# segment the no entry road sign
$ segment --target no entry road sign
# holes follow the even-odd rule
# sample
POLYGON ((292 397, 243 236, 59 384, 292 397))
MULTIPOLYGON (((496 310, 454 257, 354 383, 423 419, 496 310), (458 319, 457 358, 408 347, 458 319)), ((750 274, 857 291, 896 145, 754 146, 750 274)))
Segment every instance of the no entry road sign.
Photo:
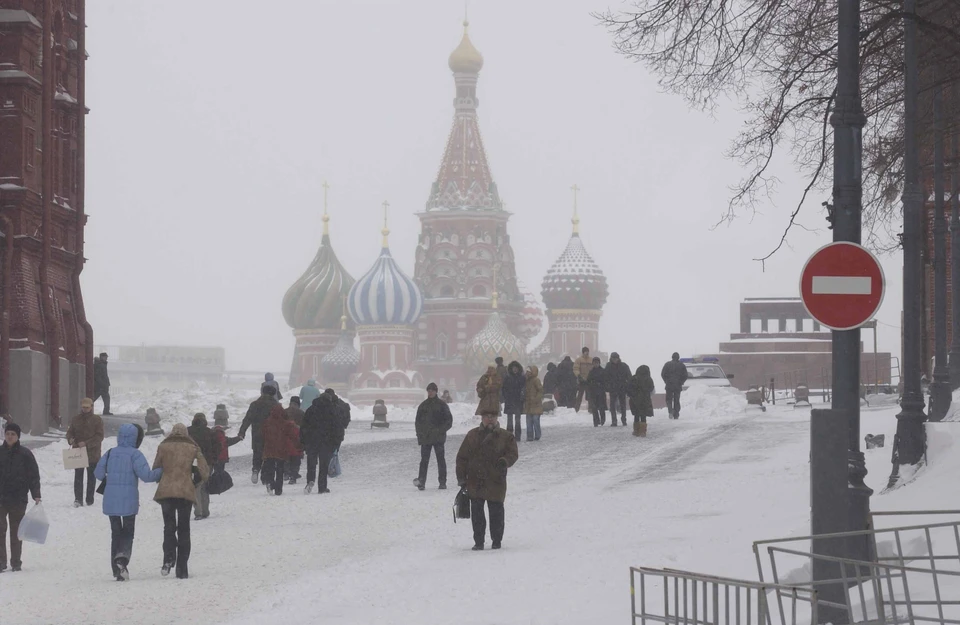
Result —
POLYGON ((858 244, 847 242, 834 242, 821 248, 812 255, 805 265, 801 274, 800 287, 802 301, 808 313, 822 325, 833 330, 844 331, 858 328, 873 317, 882 303, 885 287, 883 270, 875 256, 858 244))

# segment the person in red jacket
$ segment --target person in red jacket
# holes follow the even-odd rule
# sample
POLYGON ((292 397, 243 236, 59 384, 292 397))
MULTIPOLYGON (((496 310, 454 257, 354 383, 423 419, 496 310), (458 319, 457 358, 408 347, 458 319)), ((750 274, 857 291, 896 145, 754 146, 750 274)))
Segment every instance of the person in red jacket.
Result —
POLYGON ((241 436, 227 437, 224 426, 217 425, 213 431, 213 437, 217 460, 213 468, 214 471, 221 471, 225 470, 225 466, 229 461, 229 447, 238 443, 243 439, 241 436))
POLYGON ((285 411, 286 417, 294 423, 296 427, 296 438, 295 443, 291 448, 287 461, 285 471, 285 475, 290 485, 295 485, 301 476, 299 472, 303 456, 303 449, 299 442, 299 429, 305 413, 301 408, 301 402, 299 396, 293 396, 290 400, 290 405, 285 411))
POLYGON ((287 418, 283 406, 278 403, 271 411, 269 417, 263 424, 262 433, 264 444, 263 456, 264 460, 264 481, 268 494, 282 495, 284 467, 292 452, 299 444, 299 434, 295 422, 287 418))

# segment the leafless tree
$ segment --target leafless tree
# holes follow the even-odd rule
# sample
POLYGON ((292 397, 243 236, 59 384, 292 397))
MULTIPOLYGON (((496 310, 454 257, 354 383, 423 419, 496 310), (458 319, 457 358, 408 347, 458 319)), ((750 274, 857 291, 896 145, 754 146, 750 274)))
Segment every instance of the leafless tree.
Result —
MULTIPOLYGON (((804 227, 798 220, 802 206, 811 194, 828 192, 831 185, 832 143, 829 119, 836 86, 837 0, 634 0, 631 10, 594 15, 610 30, 618 52, 645 65, 657 76, 664 91, 680 95, 694 108, 712 112, 723 100, 733 100, 747 119, 726 153, 744 165, 748 174, 732 188, 727 208, 717 223, 729 223, 746 212, 755 212, 761 200, 768 199, 778 183, 770 167, 780 151, 787 151, 808 183, 788 218, 782 236, 772 251, 757 260, 764 261, 782 248, 792 227, 804 227)), ((898 223, 902 182, 903 114, 903 14, 901 0, 861 0, 861 89, 868 122, 863 137, 864 209, 864 243, 877 250, 892 249, 898 223)), ((960 3, 955 0, 918 0, 918 22, 921 39, 937 44, 925 46, 921 65, 941 67, 935 79, 952 83, 960 80, 960 3)))

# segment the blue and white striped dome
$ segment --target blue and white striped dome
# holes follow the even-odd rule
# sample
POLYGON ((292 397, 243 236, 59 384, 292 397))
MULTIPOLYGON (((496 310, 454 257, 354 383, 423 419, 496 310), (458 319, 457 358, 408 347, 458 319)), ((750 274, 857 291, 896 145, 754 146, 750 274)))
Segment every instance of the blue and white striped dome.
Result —
POLYGON ((421 314, 423 306, 423 297, 416 283, 402 272, 392 257, 388 248, 384 246, 378 259, 372 268, 352 286, 348 298, 348 310, 351 317, 357 325, 410 325, 416 322, 421 314))

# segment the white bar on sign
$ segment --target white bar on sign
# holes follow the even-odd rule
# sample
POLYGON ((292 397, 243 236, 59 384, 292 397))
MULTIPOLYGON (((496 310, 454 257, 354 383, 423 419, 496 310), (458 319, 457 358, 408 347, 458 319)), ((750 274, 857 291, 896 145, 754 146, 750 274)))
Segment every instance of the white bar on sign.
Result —
POLYGON ((812 293, 819 295, 870 295, 872 292, 872 281, 870 277, 839 276, 814 276, 812 279, 812 293))

